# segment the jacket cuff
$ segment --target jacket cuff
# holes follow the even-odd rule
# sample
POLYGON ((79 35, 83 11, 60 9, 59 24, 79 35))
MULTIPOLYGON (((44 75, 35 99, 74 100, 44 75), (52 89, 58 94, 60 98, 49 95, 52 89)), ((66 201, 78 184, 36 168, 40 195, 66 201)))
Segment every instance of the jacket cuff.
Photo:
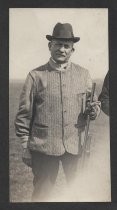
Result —
POLYGON ((27 148, 27 147, 29 136, 24 136, 22 137, 21 138, 21 142, 23 149, 27 148))

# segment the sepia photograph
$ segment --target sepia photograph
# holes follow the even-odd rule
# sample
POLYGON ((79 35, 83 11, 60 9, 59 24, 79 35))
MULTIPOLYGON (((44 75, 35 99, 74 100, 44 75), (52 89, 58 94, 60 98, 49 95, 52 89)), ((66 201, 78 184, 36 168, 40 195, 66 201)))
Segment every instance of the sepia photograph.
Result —
POLYGON ((108 8, 9 8, 9 196, 10 202, 14 203, 18 202, 111 202, 111 184, 110 149, 110 133, 109 110, 109 48, 108 44, 109 40, 108 27, 108 8))

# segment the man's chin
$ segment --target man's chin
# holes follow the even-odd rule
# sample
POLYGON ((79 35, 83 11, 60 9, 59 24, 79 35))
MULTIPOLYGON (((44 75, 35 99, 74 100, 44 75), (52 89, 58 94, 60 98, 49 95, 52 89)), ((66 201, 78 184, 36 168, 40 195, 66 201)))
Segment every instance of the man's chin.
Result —
POLYGON ((56 62, 60 64, 61 64, 68 62, 64 59, 56 59, 56 62))

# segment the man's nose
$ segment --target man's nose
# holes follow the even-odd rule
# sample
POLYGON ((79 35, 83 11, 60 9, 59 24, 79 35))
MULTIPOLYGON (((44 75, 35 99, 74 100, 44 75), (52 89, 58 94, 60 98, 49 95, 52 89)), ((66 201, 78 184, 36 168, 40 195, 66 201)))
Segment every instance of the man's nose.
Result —
POLYGON ((62 46, 58 49, 62 52, 66 51, 65 50, 64 46, 62 46))

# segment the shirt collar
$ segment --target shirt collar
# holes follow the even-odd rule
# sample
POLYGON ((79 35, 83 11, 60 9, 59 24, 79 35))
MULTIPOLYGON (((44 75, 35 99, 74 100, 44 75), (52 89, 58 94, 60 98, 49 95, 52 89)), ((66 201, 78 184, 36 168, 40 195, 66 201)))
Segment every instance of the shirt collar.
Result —
POLYGON ((54 58, 50 58, 49 63, 51 67, 55 70, 60 71, 66 71, 69 67, 71 63, 70 61, 67 62, 63 64, 59 64, 54 60, 52 59, 54 58))

